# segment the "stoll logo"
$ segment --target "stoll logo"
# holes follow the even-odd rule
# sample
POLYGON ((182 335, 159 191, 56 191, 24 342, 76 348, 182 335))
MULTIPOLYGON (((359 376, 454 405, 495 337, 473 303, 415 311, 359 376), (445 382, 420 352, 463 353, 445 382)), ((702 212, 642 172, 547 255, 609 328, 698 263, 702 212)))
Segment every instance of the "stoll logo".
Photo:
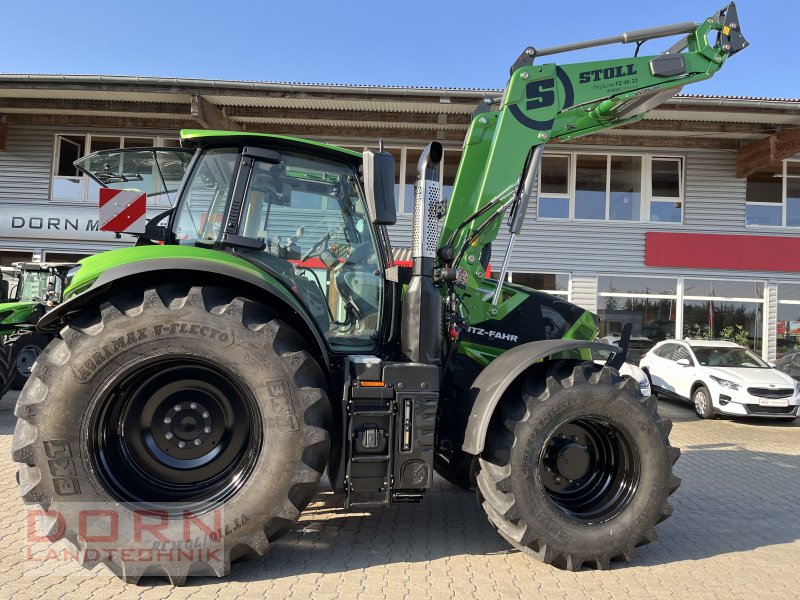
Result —
POLYGON ((226 524, 222 504, 192 505, 191 510, 175 505, 146 505, 107 503, 64 503, 50 508, 31 507, 27 509, 25 535, 25 574, 37 576, 56 573, 91 576, 91 572, 79 568, 75 561, 90 569, 103 562, 115 569, 122 568, 127 575, 155 573, 182 576, 190 572, 194 575, 222 575, 225 568, 224 536, 233 526, 226 524))

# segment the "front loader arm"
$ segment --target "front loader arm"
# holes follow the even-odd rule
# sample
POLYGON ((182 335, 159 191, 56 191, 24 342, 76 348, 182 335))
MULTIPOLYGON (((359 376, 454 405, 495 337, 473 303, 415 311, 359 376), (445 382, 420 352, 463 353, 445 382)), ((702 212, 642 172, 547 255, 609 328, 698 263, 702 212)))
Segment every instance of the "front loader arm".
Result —
POLYGON ((526 158, 534 147, 552 140, 568 140, 639 120, 652 108, 680 91, 682 86, 713 77, 729 56, 747 46, 738 22, 735 6, 731 4, 698 25, 687 23, 631 32, 615 38, 609 38, 538 51, 528 47, 512 67, 510 78, 497 110, 492 110, 492 101, 477 108, 464 143, 463 153, 441 235, 440 245, 454 245, 454 265, 468 270, 468 287, 476 287, 484 275, 479 260, 483 246, 495 239, 501 222, 500 208, 509 206, 515 193, 526 158), (551 64, 533 65, 534 59, 539 56, 609 43, 638 42, 680 33, 688 34, 679 43, 660 55, 561 65, 551 64), (712 46, 709 36, 717 38, 712 46))

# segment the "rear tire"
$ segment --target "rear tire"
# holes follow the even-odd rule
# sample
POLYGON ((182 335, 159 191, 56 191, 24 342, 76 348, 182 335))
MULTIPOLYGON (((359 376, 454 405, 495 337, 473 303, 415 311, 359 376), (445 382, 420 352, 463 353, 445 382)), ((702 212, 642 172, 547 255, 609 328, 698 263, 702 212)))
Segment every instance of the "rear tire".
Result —
POLYGON ((12 353, 12 347, 3 340, 0 340, 0 400, 10 388, 13 382, 15 373, 14 366, 14 361, 11 355, 12 353))
MULTIPOLYGON (((288 531, 314 495, 329 456, 331 412, 324 375, 300 336, 261 305, 217 287, 190 288, 174 285, 116 296, 97 309, 87 308, 70 323, 40 357, 16 407, 17 423, 13 444, 13 459, 20 463, 18 478, 24 501, 60 513, 66 522, 62 535, 81 552, 81 563, 90 569, 99 561, 130 583, 149 575, 163 576, 178 586, 190 574, 226 576, 232 560, 264 554, 270 543, 288 531), (89 562, 86 540, 78 535, 78 503, 92 503, 118 512, 120 524, 133 518, 132 507, 189 507, 196 514, 223 506, 223 549, 219 560, 163 565, 142 563, 119 554, 89 562)), ((136 551, 152 549, 153 537, 139 535, 138 543, 126 540, 136 551)), ((169 512, 170 525, 178 523, 174 514, 169 512)))
POLYGON ((459 450, 452 451, 449 462, 447 462, 438 455, 434 455, 434 469, 436 473, 450 483, 467 490, 475 488, 478 469, 478 461, 477 457, 465 453, 459 450))
POLYGON ((714 418, 715 414, 712 403, 710 392, 706 386, 701 385, 692 393, 692 401, 694 410, 698 418, 705 419, 714 418))
POLYGON ((29 379, 34 364, 53 337, 34 331, 25 331, 9 336, 7 343, 11 346, 14 376, 11 386, 13 390, 21 390, 29 379))
POLYGON ((657 539, 654 526, 672 513, 667 499, 681 483, 671 472, 680 451, 668 444, 671 423, 660 419, 655 411, 655 398, 642 398, 636 381, 622 377, 611 367, 598 368, 592 363, 565 360, 534 365, 506 391, 492 418, 478 472, 478 496, 492 524, 511 545, 547 564, 573 571, 586 564, 602 570, 614 559, 632 560, 634 548, 657 539))

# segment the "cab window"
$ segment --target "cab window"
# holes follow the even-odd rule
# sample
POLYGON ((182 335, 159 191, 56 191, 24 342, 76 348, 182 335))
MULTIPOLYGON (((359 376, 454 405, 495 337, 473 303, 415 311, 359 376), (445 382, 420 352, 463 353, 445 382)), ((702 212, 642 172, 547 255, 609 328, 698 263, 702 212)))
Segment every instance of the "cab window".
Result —
POLYGON ((201 244, 210 244, 217 240, 222 226, 225 211, 232 186, 235 170, 240 157, 240 150, 231 148, 216 148, 205 151, 192 172, 191 177, 182 196, 175 227, 174 234, 178 243, 190 245, 201 244))

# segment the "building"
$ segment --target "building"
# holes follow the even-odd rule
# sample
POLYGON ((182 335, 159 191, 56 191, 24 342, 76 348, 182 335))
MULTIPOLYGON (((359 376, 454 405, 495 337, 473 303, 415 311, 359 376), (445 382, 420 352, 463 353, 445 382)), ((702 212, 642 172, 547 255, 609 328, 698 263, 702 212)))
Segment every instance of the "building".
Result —
MULTIPOLYGON (((771 360, 800 343, 800 157, 792 158, 800 149, 800 100, 677 96, 651 112, 644 121, 566 144, 549 144, 543 161, 539 201, 529 208, 529 218, 512 258, 509 278, 562 296, 601 315, 602 334, 617 334, 623 322, 632 321, 635 335, 652 340, 685 335, 719 335, 727 327, 771 360)), ((175 145, 181 127, 261 131, 315 138, 359 150, 382 139, 397 158, 399 222, 390 231, 395 245, 409 245, 413 174, 421 148, 434 138, 445 147, 442 173, 445 195, 452 184, 472 110, 483 99, 499 96, 500 90, 409 88, 91 76, 0 75, 0 263, 6 265, 17 260, 69 260, 131 242, 97 230, 96 189, 74 171, 72 160, 98 149, 127 146, 175 145)), ((495 260, 503 254, 504 237, 495 244, 495 260)), ((164 209, 156 200, 151 210, 164 209)))

